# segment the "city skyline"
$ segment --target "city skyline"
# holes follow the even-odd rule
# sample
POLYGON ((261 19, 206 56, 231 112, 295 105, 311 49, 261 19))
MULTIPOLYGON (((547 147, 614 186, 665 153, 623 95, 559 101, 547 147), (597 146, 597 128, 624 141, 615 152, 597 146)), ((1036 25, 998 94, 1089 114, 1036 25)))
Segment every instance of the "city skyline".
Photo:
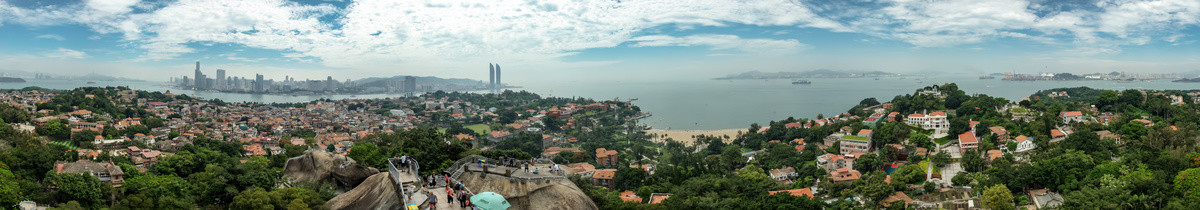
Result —
POLYGON ((384 75, 409 75, 483 79, 475 64, 497 60, 524 71, 513 73, 515 82, 530 82, 545 78, 660 79, 667 77, 706 78, 744 71, 871 70, 894 72, 934 71, 972 74, 1017 71, 1025 73, 1054 72, 1086 73, 1115 71, 1168 73, 1200 71, 1200 51, 1195 42, 1200 22, 1200 4, 1189 0, 1134 1, 882 1, 860 2, 828 1, 713 1, 569 2, 547 1, 527 4, 513 1, 474 3, 447 1, 434 3, 361 1, 350 2, 234 1, 189 0, 174 2, 119 1, 0 1, 0 30, 4 30, 0 51, 0 70, 73 74, 86 71, 161 82, 192 69, 180 63, 202 59, 222 70, 260 72, 271 78, 287 75, 344 75, 352 79, 384 75), (380 13, 374 11, 412 11, 411 15, 380 13), (647 75, 642 77, 623 77, 629 73, 647 75))

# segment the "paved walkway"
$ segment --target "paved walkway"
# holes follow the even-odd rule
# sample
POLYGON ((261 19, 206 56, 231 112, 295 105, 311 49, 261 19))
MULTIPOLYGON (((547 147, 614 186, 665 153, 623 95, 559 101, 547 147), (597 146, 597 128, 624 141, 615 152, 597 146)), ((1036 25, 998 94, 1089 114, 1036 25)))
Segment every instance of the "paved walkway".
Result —
MULTIPOLYGON (((503 166, 489 165, 486 168, 489 173, 501 174, 505 174, 511 177, 528 179, 543 178, 562 178, 563 176, 557 173, 551 173, 552 164, 539 164, 530 168, 528 172, 521 168, 516 168, 503 166), (536 169, 539 173, 532 173, 536 169), (506 174, 511 170, 512 174, 506 174)), ((466 167, 468 171, 479 172, 485 170, 478 164, 471 164, 466 167)), ((565 165, 559 165, 560 169, 565 167, 565 165)))
POLYGON ((435 209, 443 210, 444 209, 465 209, 460 207, 460 201, 456 199, 453 203, 448 203, 447 196, 446 192, 444 187, 435 187, 426 191, 436 196, 437 201, 435 209))

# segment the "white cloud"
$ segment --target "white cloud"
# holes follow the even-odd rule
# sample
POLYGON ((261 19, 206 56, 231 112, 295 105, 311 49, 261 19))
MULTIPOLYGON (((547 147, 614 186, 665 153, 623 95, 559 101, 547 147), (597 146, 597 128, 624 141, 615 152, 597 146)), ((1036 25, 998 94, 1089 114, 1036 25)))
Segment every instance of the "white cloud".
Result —
POLYGON ((42 55, 49 58, 66 59, 85 59, 91 57, 87 53, 80 51, 70 49, 62 48, 58 48, 58 49, 46 52, 42 55))
POLYGON ((84 2, 86 6, 97 11, 108 14, 121 14, 130 12, 133 8, 132 7, 141 1, 139 0, 88 0, 84 2))
MULTIPOLYGON (((737 36, 731 35, 702 34, 679 37, 664 35, 656 35, 635 37, 630 40, 633 44, 630 46, 637 47, 678 46, 707 46, 714 50, 736 50, 742 53, 763 54, 768 55, 791 54, 795 53, 808 47, 808 46, 793 39, 784 40, 764 39, 744 39, 737 36)), ((727 55, 727 53, 722 53, 719 55, 727 55)))
POLYGON ((899 39, 920 47, 945 47, 971 43, 978 43, 991 38, 999 37, 1004 30, 1028 28, 1037 18, 1028 7, 1030 2, 1023 0, 996 0, 988 1, 966 0, 928 1, 894 0, 874 13, 866 13, 851 22, 856 31, 883 37, 899 39))
MULTIPOLYGON (((0 24, 12 23, 36 26, 71 24, 85 25, 104 36, 122 37, 140 61, 174 59, 197 52, 191 45, 223 44, 281 51, 282 58, 304 63, 318 63, 333 69, 352 69, 378 72, 411 71, 435 72, 454 66, 492 61, 529 64, 553 64, 559 66, 592 66, 609 62, 572 65, 559 59, 589 49, 615 47, 627 42, 634 46, 704 46, 715 51, 702 53, 708 55, 796 52, 810 47, 794 39, 749 39, 727 34, 690 35, 686 33, 705 26, 722 27, 736 25, 818 28, 838 32, 855 32, 885 39, 900 40, 918 47, 952 47, 1007 38, 1027 40, 1068 49, 1059 52, 1084 56, 1121 53, 1120 47, 1160 41, 1190 43, 1189 36, 1179 36, 1178 29, 1200 25, 1200 0, 1167 0, 1147 1, 1103 0, 1093 3, 1094 9, 1076 9, 1065 11, 1043 11, 1051 7, 1025 0, 881 0, 866 7, 837 8, 833 3, 790 0, 695 0, 689 1, 667 0, 619 1, 601 0, 505 0, 489 1, 443 0, 415 1, 371 0, 356 1, 344 8, 328 5, 303 4, 282 0, 181 0, 177 1, 89 0, 76 5, 33 8, 19 8, 0 0, 0 24)), ((877 43, 876 38, 855 38, 864 43, 877 43)), ((786 35, 806 36, 802 31, 786 35)))
POLYGON ((63 41, 66 39, 60 35, 54 34, 43 34, 45 35, 40 35, 35 37, 35 38, 42 39, 50 39, 59 41, 63 41))
POLYGON ((185 0, 169 3, 148 13, 130 13, 138 1, 101 1, 97 0, 69 10, 76 13, 70 20, 85 24, 100 33, 119 33, 136 47, 147 51, 138 60, 146 61, 168 59, 196 51, 186 45, 192 43, 226 43, 264 49, 280 50, 293 55, 288 58, 316 59, 327 66, 339 68, 361 68, 365 65, 404 61, 445 62, 469 60, 493 60, 524 61, 551 60, 587 49, 618 46, 647 29, 673 23, 680 27, 705 26, 724 26, 731 23, 765 26, 788 26, 828 28, 832 30, 846 30, 841 24, 816 16, 802 2, 787 0, 740 1, 731 0, 679 1, 571 1, 567 0, 475 2, 471 1, 433 1, 429 2, 368 0, 355 2, 346 8, 337 8, 329 5, 311 6, 280 0, 251 1, 185 0), (327 15, 338 16, 336 22, 323 22, 317 19, 327 15))

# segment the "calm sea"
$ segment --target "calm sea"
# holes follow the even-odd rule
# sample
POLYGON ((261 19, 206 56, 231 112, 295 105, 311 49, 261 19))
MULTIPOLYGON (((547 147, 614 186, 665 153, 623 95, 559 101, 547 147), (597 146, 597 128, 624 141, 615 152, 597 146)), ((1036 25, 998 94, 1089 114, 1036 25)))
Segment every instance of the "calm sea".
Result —
MULTIPOLYGON (((958 76, 865 78, 837 79, 811 79, 812 85, 793 85, 790 80, 748 80, 726 81, 711 80, 640 82, 608 81, 554 81, 535 84, 524 84, 522 89, 547 96, 629 100, 636 98, 634 103, 654 116, 639 122, 660 129, 693 130, 743 128, 754 122, 762 124, 769 121, 783 119, 790 116, 813 118, 818 114, 830 115, 844 112, 864 98, 873 97, 885 102, 897 95, 908 94, 924 86, 954 82, 969 94, 984 94, 1001 97, 1015 101, 1041 90, 1054 88, 1086 86, 1096 88, 1120 90, 1127 89, 1200 89, 1200 83, 1173 83, 1168 80, 1131 82, 1091 81, 1053 81, 1013 82, 996 79, 982 81, 975 76, 958 76)), ((13 89, 34 86, 57 89, 68 89, 85 86, 128 86, 134 89, 170 92, 226 101, 275 102, 304 102, 318 99, 371 98, 400 97, 398 94, 342 95, 304 95, 298 96, 224 93, 184 90, 164 86, 157 82, 99 82, 90 85, 83 81, 45 80, 30 80, 26 83, 0 83, 0 88, 13 89)))

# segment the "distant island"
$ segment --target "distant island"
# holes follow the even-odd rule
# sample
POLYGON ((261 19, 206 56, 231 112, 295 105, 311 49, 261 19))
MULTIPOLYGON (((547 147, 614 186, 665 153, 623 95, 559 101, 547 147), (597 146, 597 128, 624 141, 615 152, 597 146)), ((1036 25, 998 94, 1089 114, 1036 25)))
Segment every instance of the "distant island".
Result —
POLYGON ((27 82, 25 80, 21 78, 9 77, 0 77, 0 83, 23 83, 27 82))
POLYGON ((1176 80, 1175 80, 1172 82, 1183 83, 1200 83, 1200 77, 1196 78, 1187 79, 1189 78, 1182 79, 1176 80))
POLYGON ((738 74, 728 75, 724 77, 714 78, 714 80, 735 80, 758 79, 789 79, 812 78, 850 78, 873 77, 879 77, 896 76, 897 74, 879 71, 864 71, 860 72, 856 71, 842 71, 823 69, 819 69, 817 70, 813 70, 801 72, 773 72, 775 73, 756 71, 750 71, 738 74))

